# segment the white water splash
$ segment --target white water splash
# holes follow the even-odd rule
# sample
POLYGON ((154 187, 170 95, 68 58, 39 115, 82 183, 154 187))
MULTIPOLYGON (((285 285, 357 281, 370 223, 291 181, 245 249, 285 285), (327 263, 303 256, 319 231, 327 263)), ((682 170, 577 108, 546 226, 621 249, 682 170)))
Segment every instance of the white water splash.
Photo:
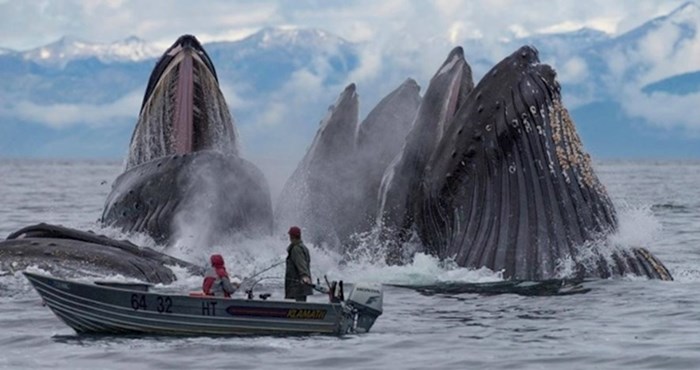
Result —
MULTIPOLYGON (((646 205, 631 206, 627 204, 618 207, 618 230, 602 241, 591 242, 579 247, 576 259, 568 256, 559 260, 557 264, 557 278, 565 278, 577 275, 577 264, 583 264, 592 270, 596 268, 597 261, 602 256, 610 266, 616 265, 613 255, 635 247, 642 247, 653 250, 653 246, 662 231, 661 223, 654 215, 650 207, 646 205)), ((633 280, 639 279, 644 280, 648 278, 629 274, 623 278, 633 280)))
MULTIPOLYGON (((330 280, 344 280, 350 282, 366 282, 409 285, 432 284, 440 282, 490 282, 502 280, 502 274, 485 268, 475 270, 461 267, 450 261, 442 261, 435 257, 421 253, 416 254, 411 263, 400 266, 387 265, 384 260, 384 249, 380 247, 366 248, 357 252, 350 261, 340 254, 312 244, 306 244, 310 251, 312 279, 324 281, 324 275, 330 280)), ((269 284, 281 286, 285 270, 286 249, 289 243, 286 234, 252 239, 247 239, 240 237, 229 244, 204 247, 194 250, 181 250, 173 253, 184 259, 207 266, 210 254, 216 253, 223 254, 229 274, 245 278, 254 274, 275 264, 279 264, 258 277, 269 279, 269 284)), ((184 269, 180 272, 175 271, 178 281, 189 281, 193 283, 201 284, 201 277, 191 278, 184 269)))
MULTIPOLYGON (((347 256, 307 243, 310 251, 313 280, 319 279, 323 281, 325 275, 330 280, 343 280, 349 282, 365 282, 407 285, 425 285, 449 282, 476 283, 502 281, 502 274, 485 268, 475 270, 461 267, 450 261, 443 261, 423 253, 416 253, 410 263, 399 266, 385 264, 385 248, 372 242, 371 238, 347 256)), ((151 238, 143 234, 125 234, 113 228, 99 228, 95 225, 98 233, 117 239, 126 239, 140 246, 148 246, 174 256, 202 266, 208 266, 210 254, 223 254, 230 275, 246 278, 275 264, 279 265, 257 276, 265 280, 261 283, 279 290, 283 284, 285 269, 286 248, 289 242, 285 233, 252 239, 237 235, 232 236, 229 242, 224 244, 195 246, 186 242, 167 248, 156 245, 151 238)), ((619 230, 602 245, 593 245, 583 249, 584 259, 586 251, 592 252, 596 249, 611 253, 619 248, 637 246, 652 247, 662 230, 661 224, 649 206, 619 207, 619 230)), ((178 280, 169 286, 157 285, 153 288, 184 293, 201 289, 202 276, 193 275, 184 268, 170 266, 178 280)), ((18 272, 0 273, 0 284, 5 296, 26 297, 32 290, 27 280, 18 272)), ((80 281, 108 280, 134 283, 134 279, 115 274, 98 276, 95 272, 88 272, 76 278, 80 281)), ((559 276, 563 278, 575 274, 575 263, 570 257, 559 262, 559 276)), ((682 281, 700 281, 700 271, 673 271, 676 278, 682 281)), ((27 270, 47 274, 51 273, 31 265, 27 270)), ((637 277, 625 277, 634 281, 637 277)))
POLYGON ((614 243, 629 246, 647 246, 653 243, 659 236, 662 230, 662 226, 660 222, 654 215, 650 206, 643 205, 634 207, 626 205, 627 206, 620 207, 618 231, 609 238, 614 243))

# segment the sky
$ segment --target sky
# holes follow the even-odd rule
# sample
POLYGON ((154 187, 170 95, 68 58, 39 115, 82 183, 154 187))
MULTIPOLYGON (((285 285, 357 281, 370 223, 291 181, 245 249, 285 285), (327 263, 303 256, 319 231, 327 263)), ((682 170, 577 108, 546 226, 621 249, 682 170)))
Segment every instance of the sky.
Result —
MULTIPOLYGON (((134 35, 165 50, 180 34, 191 33, 203 42, 238 40, 266 27, 322 29, 349 41, 363 45, 360 66, 342 83, 357 82, 364 114, 408 75, 383 77, 387 70, 385 56, 398 49, 404 57, 391 59, 393 63, 411 64, 412 75, 424 89, 449 50, 433 46, 446 40, 454 46, 469 39, 480 39, 485 46, 486 60, 498 61, 514 50, 503 50, 501 41, 544 33, 559 33, 587 27, 605 32, 613 36, 620 35, 656 17, 668 14, 687 0, 468 0, 407 1, 403 0, 302 0, 298 1, 146 0, 0 0, 0 47, 22 51, 40 47, 66 36, 92 42, 111 43, 134 35)), ((631 61, 652 60, 655 67, 644 73, 638 81, 625 80, 624 70, 610 79, 610 90, 619 95, 624 111, 647 121, 648 125, 677 137, 692 135, 700 138, 700 120, 686 112, 697 110, 700 93, 682 97, 661 94, 647 95, 640 92, 643 85, 671 75, 700 69, 700 42, 685 48, 687 54, 672 55, 668 42, 679 30, 671 27, 658 33, 663 39, 648 40, 618 55, 612 55, 608 63, 629 67, 631 61)), ((322 87, 323 76, 310 74, 305 70, 297 73, 258 110, 264 112, 253 125, 240 124, 249 139, 254 142, 256 137, 267 138, 272 130, 284 131, 279 127, 292 119, 298 107, 318 106, 318 119, 322 118, 322 110, 334 101, 343 86, 322 87)), ((143 90, 139 88, 108 104, 40 105, 29 102, 19 102, 14 106, 20 117, 60 128, 68 128, 79 123, 81 117, 89 116, 88 124, 107 123, 120 116, 136 114, 143 90)), ((583 85, 590 76, 583 61, 573 58, 554 65, 561 81, 583 85)), ((222 80, 222 89, 235 117, 237 111, 257 103, 248 101, 238 85, 222 80)), ((566 92, 564 101, 570 109, 589 101, 593 97, 566 92)), ((290 156, 295 164, 304 151, 304 144, 290 156)), ((301 132, 300 142, 309 143, 314 133, 301 132)), ((297 135, 296 128, 289 126, 284 132, 297 135)), ((492 67, 473 65, 478 79, 478 70, 492 67)))
POLYGON ((453 41, 466 38, 482 38, 486 40, 496 40, 539 33, 570 31, 584 26, 615 34, 624 32, 651 18, 667 13, 682 4, 682 0, 592 0, 586 1, 560 0, 473 0, 469 1, 447 0, 421 1, 387 0, 276 1, 266 0, 253 1, 127 0, 0 0, 0 47, 18 50, 26 50, 52 42, 66 35, 96 42, 113 42, 132 35, 167 46, 178 34, 195 33, 202 42, 240 39, 264 27, 300 27, 321 28, 354 42, 403 43, 443 36, 453 41))

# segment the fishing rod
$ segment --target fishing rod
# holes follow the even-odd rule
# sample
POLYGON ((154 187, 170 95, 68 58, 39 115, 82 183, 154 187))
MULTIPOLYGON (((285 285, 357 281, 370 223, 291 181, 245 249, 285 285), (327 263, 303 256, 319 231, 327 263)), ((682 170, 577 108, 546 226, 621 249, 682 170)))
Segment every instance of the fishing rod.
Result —
POLYGON ((241 286, 246 282, 252 279, 253 279, 261 274, 270 270, 273 268, 278 266, 286 262, 286 259, 282 259, 284 260, 279 261, 264 269, 255 273, 250 276, 244 278, 241 282, 241 286))
MULTIPOLYGON (((295 282, 302 284, 302 285, 311 287, 312 289, 324 294, 328 293, 328 289, 321 286, 319 284, 307 283, 301 280, 295 279, 289 279, 277 276, 265 276, 267 277, 262 277, 253 281, 253 285, 248 289, 251 290, 260 282, 264 280, 283 280, 295 282)), ((247 282, 251 278, 246 278, 247 282)))

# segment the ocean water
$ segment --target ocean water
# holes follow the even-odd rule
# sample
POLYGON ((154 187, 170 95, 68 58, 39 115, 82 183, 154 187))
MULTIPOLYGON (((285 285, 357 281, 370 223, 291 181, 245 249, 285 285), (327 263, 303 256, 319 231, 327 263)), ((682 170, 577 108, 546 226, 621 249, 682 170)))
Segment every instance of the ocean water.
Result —
MULTIPOLYGON (((468 369, 700 369, 700 162, 642 162, 598 162, 596 170, 617 205, 621 230, 614 237, 623 243, 646 246, 664 262, 677 280, 665 282, 634 278, 585 282, 588 293, 564 296, 541 296, 458 294, 424 295, 412 290, 390 287, 385 288, 384 311, 370 333, 339 338, 318 336, 298 337, 190 338, 152 337, 80 337, 53 315, 19 272, 0 277, 0 368, 19 369, 138 369, 143 368, 328 369, 468 369)), ((153 245, 146 237, 99 229, 96 223, 113 180, 123 169, 118 162, 0 160, 0 233, 2 237, 22 227, 42 221, 98 231, 114 237, 127 238, 144 245, 153 245)), ((320 277, 402 284, 425 284, 445 281, 480 282, 499 280, 498 273, 455 268, 420 254, 409 266, 386 266, 369 253, 350 263, 340 263, 340 257, 312 246, 312 272, 320 277)), ((223 252, 230 270, 243 276, 278 261, 284 255, 285 235, 277 235, 259 240, 237 240, 228 245, 197 248, 182 246, 168 252, 203 264, 209 252, 223 252)), ((269 271, 259 288, 280 296, 282 266, 269 271)), ((201 280, 178 270, 179 281, 167 289, 192 290, 200 284, 201 280)))

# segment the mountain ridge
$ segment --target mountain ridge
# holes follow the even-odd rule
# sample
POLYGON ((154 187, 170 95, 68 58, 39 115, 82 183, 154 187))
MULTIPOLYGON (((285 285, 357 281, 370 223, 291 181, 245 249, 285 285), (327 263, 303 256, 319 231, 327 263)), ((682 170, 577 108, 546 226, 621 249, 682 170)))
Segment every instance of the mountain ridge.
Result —
MULTIPOLYGON (((420 49, 403 50, 389 47, 369 56, 364 44, 350 42, 329 32, 318 29, 287 29, 270 27, 239 40, 204 43, 205 48, 214 61, 222 87, 237 125, 251 148, 261 153, 275 149, 286 140, 293 149, 301 153, 312 137, 333 96, 350 82, 357 82, 362 111, 366 113, 387 93, 408 78, 416 79, 424 87, 437 66, 420 58, 433 52, 420 49)), ((95 44, 67 36, 51 44, 58 58, 55 62, 41 62, 41 47, 22 52, 0 49, 0 117, 0 128, 5 125, 7 135, 28 136, 34 131, 43 138, 39 142, 14 139, 0 141, 0 155, 45 155, 52 148, 59 148, 69 155, 70 145, 57 145, 58 141, 65 142, 60 129, 41 130, 42 125, 49 127, 49 121, 65 121, 74 116, 75 122, 63 125, 70 128, 73 139, 83 137, 90 141, 109 140, 96 131, 101 127, 119 137, 104 145, 117 158, 125 153, 114 148, 113 142, 127 142, 138 112, 138 103, 131 107, 132 96, 142 96, 149 73, 163 50, 150 51, 148 42, 133 36, 110 44, 95 44), (82 109, 86 113, 58 117, 82 109), (125 50, 132 46, 142 54, 125 50)), ((625 33, 614 37, 603 32, 587 28, 556 34, 540 34, 509 41, 498 47, 510 53, 523 44, 536 44, 543 62, 552 65, 558 72, 565 100, 586 140, 594 148, 600 148, 599 143, 610 143, 601 130, 607 125, 620 125, 624 120, 631 136, 645 135, 644 142, 650 142, 647 134, 669 123, 654 121, 655 117, 641 117, 631 110, 660 94, 689 98, 700 91, 700 79, 694 78, 700 70, 688 71, 693 63, 686 63, 698 38, 682 30, 700 26, 699 6, 690 1, 667 15, 652 19, 625 33), (676 27, 672 43, 681 49, 668 49, 672 58, 649 59, 639 58, 641 42, 659 27, 676 27), (609 60, 611 55, 623 61, 616 65, 609 60), (614 112, 616 118, 606 117, 604 112, 614 112)), ((477 76, 484 73, 499 60, 499 55, 486 52, 488 46, 469 38, 462 43, 477 76)), ((450 43, 432 40, 440 49, 450 47, 450 43)), ((643 152, 643 148, 630 148, 625 153, 643 152)), ((625 140, 619 147, 633 145, 635 140, 625 140)), ((290 149, 289 158, 298 155, 290 149)))

